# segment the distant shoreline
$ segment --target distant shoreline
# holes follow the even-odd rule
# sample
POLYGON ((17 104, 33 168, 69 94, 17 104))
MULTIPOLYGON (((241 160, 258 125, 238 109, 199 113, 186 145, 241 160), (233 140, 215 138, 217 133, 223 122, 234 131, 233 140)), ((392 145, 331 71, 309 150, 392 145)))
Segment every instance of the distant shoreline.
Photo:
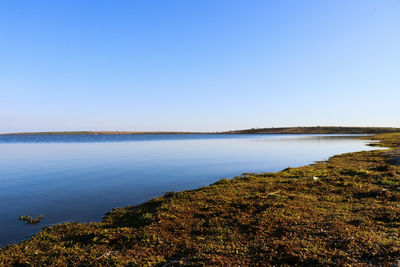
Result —
POLYGON ((267 128, 255 128, 249 129, 228 131, 212 132, 193 132, 171 131, 95 131, 71 131, 49 132, 27 132, 5 133, 0 133, 0 135, 70 135, 74 134, 99 135, 125 135, 148 134, 180 134, 184 135, 199 134, 370 134, 389 133, 400 132, 400 128, 388 127, 351 127, 329 126, 318 126, 316 127, 289 127, 267 128))
POLYGON ((132 132, 126 131, 128 132, 122 131, 63 131, 61 132, 32 132, 4 133, 0 133, 0 135, 128 135, 149 134, 217 134, 217 132, 132 132))

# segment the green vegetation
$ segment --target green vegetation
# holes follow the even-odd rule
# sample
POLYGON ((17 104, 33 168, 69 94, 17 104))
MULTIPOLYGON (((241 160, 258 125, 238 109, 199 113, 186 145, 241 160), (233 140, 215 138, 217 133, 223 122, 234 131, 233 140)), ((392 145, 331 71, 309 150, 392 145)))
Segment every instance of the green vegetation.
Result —
POLYGON ((400 132, 400 128, 378 127, 336 127, 326 126, 322 127, 318 126, 319 127, 293 127, 271 128, 255 128, 243 130, 230 131, 225 133, 238 134, 370 134, 391 133, 400 132))
POLYGON ((77 223, 66 223, 48 227, 27 241, 7 246, 0 250, 0 265, 26 264, 31 265, 162 265, 262 265, 387 265, 397 264, 400 258, 400 168, 398 160, 400 156, 400 134, 383 134, 368 138, 376 139, 375 146, 390 146, 392 149, 352 153, 335 156, 327 161, 298 168, 288 168, 278 173, 247 174, 231 179, 223 179, 212 185, 195 190, 169 193, 137 206, 115 209, 107 214, 102 222, 85 224, 77 223))
POLYGON ((20 215, 19 220, 24 221, 28 224, 30 224, 35 225, 39 223, 43 217, 43 215, 41 215, 35 218, 30 217, 32 216, 21 216, 20 215))

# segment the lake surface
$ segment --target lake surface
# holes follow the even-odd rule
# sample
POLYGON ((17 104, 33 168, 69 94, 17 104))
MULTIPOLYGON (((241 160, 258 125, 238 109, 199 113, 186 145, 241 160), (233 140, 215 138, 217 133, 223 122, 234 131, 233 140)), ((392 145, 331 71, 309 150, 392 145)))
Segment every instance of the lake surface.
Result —
POLYGON ((103 214, 114 208, 140 203, 169 191, 192 189, 211 184, 222 178, 237 176, 245 172, 269 172, 309 164, 319 160, 325 160, 336 154, 356 151, 377 149, 365 146, 366 142, 361 140, 356 136, 329 135, 178 135, 141 135, 0 135, 0 246, 25 239, 45 226, 67 221, 89 222, 101 220, 103 214), (43 213, 43 219, 37 226, 27 225, 17 219, 20 215, 38 216, 43 213))

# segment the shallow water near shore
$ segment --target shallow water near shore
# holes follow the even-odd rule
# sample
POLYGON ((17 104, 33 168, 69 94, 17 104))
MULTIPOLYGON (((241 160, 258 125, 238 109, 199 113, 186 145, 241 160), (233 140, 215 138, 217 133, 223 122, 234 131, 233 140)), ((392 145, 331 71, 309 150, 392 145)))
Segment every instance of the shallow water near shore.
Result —
POLYGON ((309 164, 317 160, 325 160, 336 154, 365 150, 372 150, 376 148, 366 146, 366 141, 360 140, 359 136, 339 135, 170 135, 139 135, 0 135, 0 246, 25 239, 45 226, 67 221, 89 222, 101 220, 103 214, 115 207, 137 204, 166 192, 197 188, 214 182, 222 178, 237 176, 244 172, 269 172, 309 164), (43 219, 37 226, 27 225, 17 220, 20 215, 37 216, 43 213, 43 219))

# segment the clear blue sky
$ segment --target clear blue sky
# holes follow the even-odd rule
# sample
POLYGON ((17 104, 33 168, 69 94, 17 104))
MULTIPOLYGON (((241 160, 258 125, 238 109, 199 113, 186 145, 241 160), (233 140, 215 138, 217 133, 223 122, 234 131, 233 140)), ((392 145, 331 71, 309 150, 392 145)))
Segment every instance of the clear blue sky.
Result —
POLYGON ((139 0, 135 1, 66 0, 30 1, 6 0, 0 2, 0 132, 78 130, 224 130, 260 127, 328 125, 361 126, 400 126, 400 0, 361 0, 309 1, 287 0, 263 1, 204 0, 192 1, 139 0))

